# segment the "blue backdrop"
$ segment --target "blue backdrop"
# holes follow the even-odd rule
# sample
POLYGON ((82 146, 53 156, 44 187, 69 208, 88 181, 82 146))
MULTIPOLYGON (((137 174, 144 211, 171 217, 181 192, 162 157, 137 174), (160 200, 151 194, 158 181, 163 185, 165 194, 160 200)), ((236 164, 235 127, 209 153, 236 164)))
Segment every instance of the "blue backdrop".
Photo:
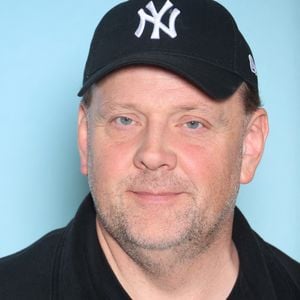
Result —
MULTIPOLYGON (((34 0, 23 1, 5 0, 1 2, 0 17, 0 64, 1 106, 0 115, 1 141, 0 154, 1 166, 0 181, 1 185, 0 210, 0 256, 6 255, 25 247, 50 230, 64 225, 70 220, 88 189, 86 179, 80 174, 76 137, 76 118, 79 100, 76 95, 81 83, 83 69, 92 35, 100 17, 117 1, 89 0, 85 1, 73 0, 48 1, 34 0)), ((258 232, 267 240, 280 248, 296 259, 300 261, 300 138, 298 130, 300 122, 299 76, 300 62, 298 51, 300 47, 300 0, 242 0, 238 1, 224 0, 221 2, 232 12, 253 50, 258 68, 262 99, 269 114, 271 130, 264 157, 253 182, 249 185, 243 186, 238 200, 238 204, 254 228, 258 232)))

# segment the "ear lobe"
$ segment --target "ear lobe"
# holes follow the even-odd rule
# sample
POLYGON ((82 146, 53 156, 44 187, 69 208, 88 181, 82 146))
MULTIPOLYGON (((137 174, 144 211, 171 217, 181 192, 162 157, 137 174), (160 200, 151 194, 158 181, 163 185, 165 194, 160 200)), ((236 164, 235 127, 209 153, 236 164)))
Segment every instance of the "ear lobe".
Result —
POLYGON ((240 183, 244 184, 249 183, 253 179, 255 172, 263 153, 265 144, 269 129, 268 124, 268 119, 266 111, 261 108, 254 112, 248 124, 243 143, 242 164, 240 179, 240 183))
POLYGON ((86 176, 88 175, 88 134, 87 109, 81 104, 79 108, 78 117, 78 146, 80 158, 80 165, 81 173, 86 176))

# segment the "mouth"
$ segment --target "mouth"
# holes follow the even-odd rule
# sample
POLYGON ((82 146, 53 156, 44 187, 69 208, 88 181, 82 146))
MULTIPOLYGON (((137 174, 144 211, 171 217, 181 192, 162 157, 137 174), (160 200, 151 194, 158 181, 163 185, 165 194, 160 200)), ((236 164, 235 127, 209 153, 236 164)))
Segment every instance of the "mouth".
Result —
POLYGON ((160 203, 164 203, 173 202, 179 198, 183 193, 184 192, 172 192, 160 191, 162 192, 157 191, 153 192, 147 191, 130 191, 134 198, 140 202, 157 204, 160 203))

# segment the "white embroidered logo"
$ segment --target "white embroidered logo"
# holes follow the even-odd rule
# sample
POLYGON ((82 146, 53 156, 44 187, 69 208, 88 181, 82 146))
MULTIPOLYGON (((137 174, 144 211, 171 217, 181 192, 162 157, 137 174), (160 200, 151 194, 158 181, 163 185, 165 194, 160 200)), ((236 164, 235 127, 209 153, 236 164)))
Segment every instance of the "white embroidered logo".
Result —
POLYGON ((257 70, 256 65, 254 59, 250 53, 248 57, 249 58, 250 68, 252 72, 256 75, 257 75, 257 70))
POLYGON ((138 14, 140 17, 140 23, 135 33, 135 35, 139 38, 141 37, 144 31, 145 27, 147 21, 153 24, 153 29, 151 39, 160 39, 160 30, 164 31, 167 34, 172 38, 175 38, 177 35, 175 27, 175 23, 176 19, 181 12, 178 8, 173 9, 170 15, 169 20, 169 27, 162 23, 162 19, 164 15, 169 9, 173 7, 173 4, 168 0, 166 2, 158 13, 152 1, 149 2, 145 7, 151 12, 152 16, 145 13, 144 9, 139 9, 138 14))

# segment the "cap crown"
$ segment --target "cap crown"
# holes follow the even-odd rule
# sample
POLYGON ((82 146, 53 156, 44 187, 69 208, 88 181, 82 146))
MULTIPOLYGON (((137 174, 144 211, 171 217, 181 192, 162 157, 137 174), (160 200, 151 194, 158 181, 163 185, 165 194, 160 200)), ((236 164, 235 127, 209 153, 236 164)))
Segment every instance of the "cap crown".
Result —
MULTIPOLYGON (((97 27, 94 35, 84 73, 83 88, 79 93, 82 94, 93 83, 112 71, 123 66, 131 64, 148 63, 155 64, 155 57, 157 57, 157 65, 168 68, 169 62, 164 63, 161 59, 163 55, 173 57, 175 66, 177 57, 179 64, 189 63, 191 68, 193 64, 201 66, 205 63, 210 68, 217 68, 221 72, 225 72, 220 79, 224 78, 227 71, 236 80, 230 89, 232 93, 241 82, 246 81, 257 89, 257 80, 255 66, 251 51, 230 13, 217 2, 210 0, 130 0, 116 6, 105 15, 97 27)), ((187 77, 198 84, 189 73, 195 73, 194 69, 190 72, 184 68, 180 75, 187 73, 187 77)), ((203 67, 196 71, 201 72, 203 67)))

